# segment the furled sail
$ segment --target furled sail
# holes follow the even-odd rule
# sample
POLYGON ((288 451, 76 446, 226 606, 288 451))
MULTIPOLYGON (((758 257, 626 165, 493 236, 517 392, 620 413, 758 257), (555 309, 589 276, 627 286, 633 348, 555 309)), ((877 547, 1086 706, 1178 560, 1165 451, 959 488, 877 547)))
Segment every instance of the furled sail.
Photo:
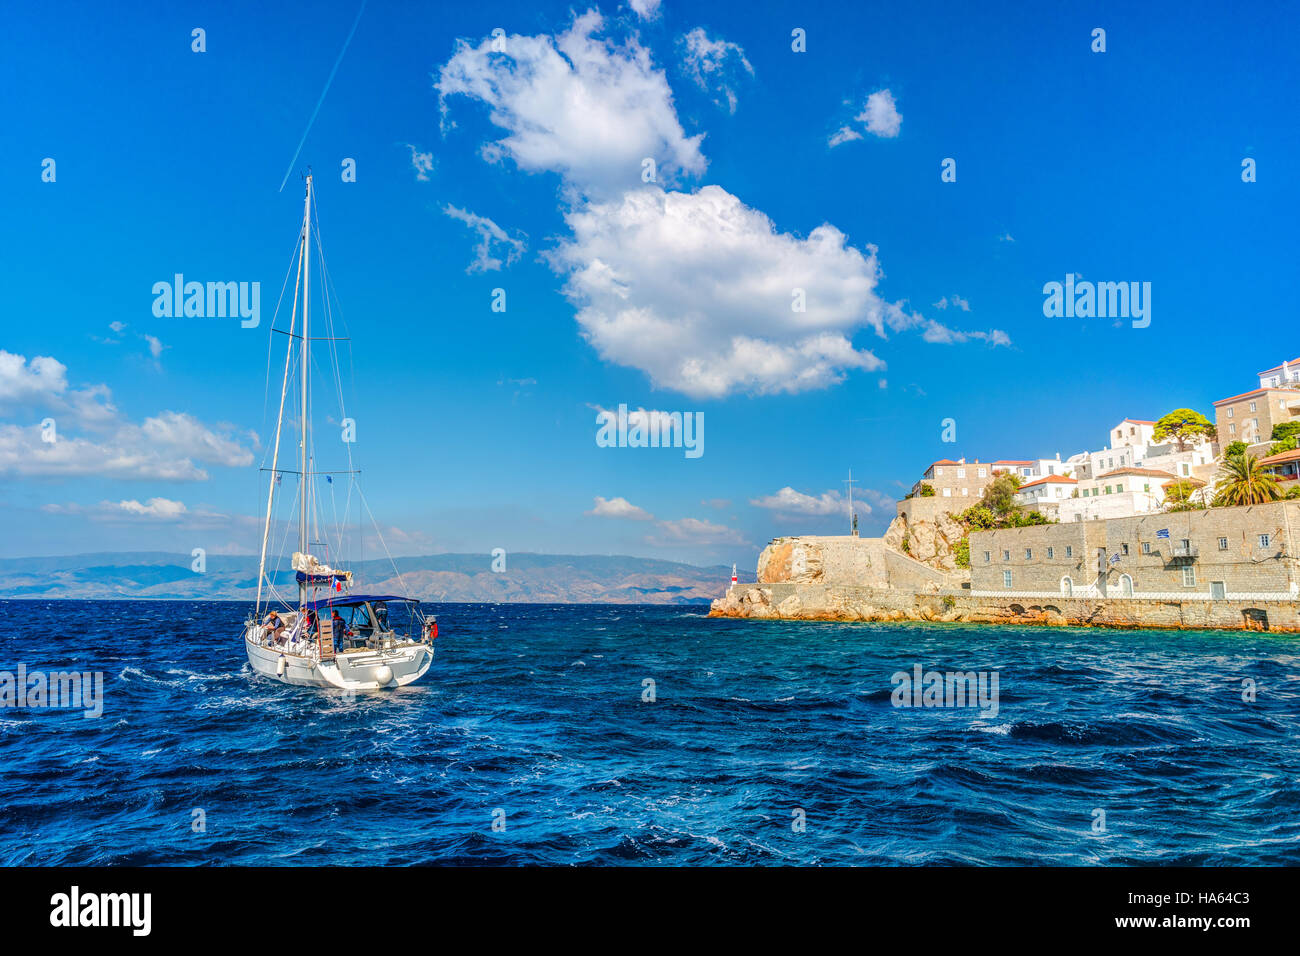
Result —
POLYGON ((308 553, 294 552, 292 559, 292 566, 297 573, 297 582, 309 585, 331 585, 336 581, 340 582, 346 587, 350 587, 352 580, 352 572, 332 568, 322 563, 314 556, 308 553))

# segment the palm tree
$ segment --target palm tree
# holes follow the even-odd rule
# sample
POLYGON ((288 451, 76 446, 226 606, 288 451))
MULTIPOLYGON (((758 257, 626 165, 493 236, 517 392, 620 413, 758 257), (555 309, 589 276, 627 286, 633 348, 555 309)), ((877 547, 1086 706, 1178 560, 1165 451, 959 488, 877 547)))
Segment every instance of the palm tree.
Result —
POLYGON ((1252 505, 1279 500, 1284 497, 1275 476, 1261 468, 1257 456, 1244 453, 1226 457, 1220 472, 1221 476, 1216 486, 1215 506, 1225 506, 1252 505))

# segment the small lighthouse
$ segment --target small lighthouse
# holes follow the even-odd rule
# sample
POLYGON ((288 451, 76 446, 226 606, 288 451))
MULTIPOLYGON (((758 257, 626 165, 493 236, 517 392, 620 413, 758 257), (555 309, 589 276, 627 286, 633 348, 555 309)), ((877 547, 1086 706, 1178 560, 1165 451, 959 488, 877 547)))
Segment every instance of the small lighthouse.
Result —
POLYGON ((737 584, 738 580, 736 566, 733 562, 733 569, 730 583, 733 588, 737 584))

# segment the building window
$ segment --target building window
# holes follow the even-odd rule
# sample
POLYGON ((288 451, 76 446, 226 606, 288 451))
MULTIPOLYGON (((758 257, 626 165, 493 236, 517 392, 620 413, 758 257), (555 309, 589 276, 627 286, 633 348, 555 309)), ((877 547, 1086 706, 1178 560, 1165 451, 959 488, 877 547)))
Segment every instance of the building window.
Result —
POLYGON ((1190 539, 1180 539, 1180 544, 1182 549, 1186 552, 1190 552, 1190 539))
POLYGON ((1236 435, 1236 423, 1229 423, 1229 433, 1236 435))
POLYGON ((1063 596, 1069 597, 1073 597, 1073 584, 1072 579, 1068 576, 1064 576, 1061 581, 1061 591, 1063 596))
POLYGON ((986 468, 982 467, 978 469, 978 477, 983 478, 987 476, 986 468))
POLYGON ((1032 560, 1032 549, 1026 547, 1025 552, 1025 560, 1032 560))
POLYGON ((1257 403, 1253 401, 1249 403, 1249 411, 1253 413, 1257 411, 1257 403))
POLYGON ((1121 596, 1126 597, 1133 597, 1133 582, 1131 576, 1127 574, 1122 574, 1120 582, 1120 588, 1121 596))
POLYGON ((1144 493, 1150 493, 1150 483, 1144 483, 1143 488, 1144 493))
POLYGON ((943 490, 943 497, 951 497, 951 488, 945 487, 943 490))
POLYGON ((1269 534, 1261 534, 1258 536, 1259 544, 1259 548, 1264 549, 1269 548, 1271 539, 1269 534))
POLYGON ((1151 546, 1150 542, 1142 542, 1142 553, 1148 556, 1151 552, 1151 546))
POLYGON ((1112 492, 1112 486, 1108 485, 1106 486, 1105 487, 1105 493, 1107 494, 1111 494, 1112 492))
POLYGON ((1218 549, 1225 552, 1228 548, 1228 538, 1224 537, 1218 537, 1218 549))
POLYGON ((1054 558, 1054 547, 1048 545, 1047 550, 1047 558, 1050 559, 1054 558))
POLYGON ((1012 586, 1012 572, 1009 570, 1004 570, 1003 575, 1003 582, 1004 588, 1010 589, 1012 586))
POLYGON ((1121 484, 1117 484, 1116 488, 1116 492, 1118 493, 1122 493, 1124 489, 1123 485, 1121 484))
POLYGON ((991 560, 991 552, 986 550, 983 554, 984 554, 984 559, 985 563, 989 563, 991 560))
POLYGON ((1066 545, 1066 558, 1072 557, 1072 546, 1066 545))
POLYGON ((1121 546, 1122 551, 1122 555, 1128 556, 1129 552, 1129 547, 1127 543, 1122 543, 1121 546))
POLYGON ((1196 585, 1195 566, 1188 565, 1182 568, 1182 582, 1184 587, 1193 587, 1196 585))
POLYGON ((966 469, 960 466, 957 470, 957 478, 964 478, 966 475, 966 469))
POLYGON ((1002 559, 1005 563, 1010 560, 1010 554, 1009 550, 1002 550, 1002 559))
POLYGON ((961 490, 962 497, 969 496, 969 488, 963 486, 961 490))
POLYGON ((935 477, 938 477, 942 475, 942 469, 937 467, 934 470, 935 477))
POLYGON ((1227 416, 1230 418, 1234 417, 1235 413, 1235 408, 1227 408, 1227 416))

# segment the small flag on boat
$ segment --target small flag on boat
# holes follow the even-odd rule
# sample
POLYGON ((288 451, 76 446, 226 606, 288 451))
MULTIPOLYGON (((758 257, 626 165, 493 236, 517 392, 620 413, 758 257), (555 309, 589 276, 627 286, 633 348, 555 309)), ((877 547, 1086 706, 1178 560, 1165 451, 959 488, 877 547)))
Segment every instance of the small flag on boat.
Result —
POLYGON ((1156 537, 1159 538, 1168 539, 1170 536, 1169 530, 1167 529, 1161 529, 1156 532, 1156 537))
POLYGON ((333 590, 336 592, 341 592, 343 589, 342 581, 336 577, 333 584, 333 590))

